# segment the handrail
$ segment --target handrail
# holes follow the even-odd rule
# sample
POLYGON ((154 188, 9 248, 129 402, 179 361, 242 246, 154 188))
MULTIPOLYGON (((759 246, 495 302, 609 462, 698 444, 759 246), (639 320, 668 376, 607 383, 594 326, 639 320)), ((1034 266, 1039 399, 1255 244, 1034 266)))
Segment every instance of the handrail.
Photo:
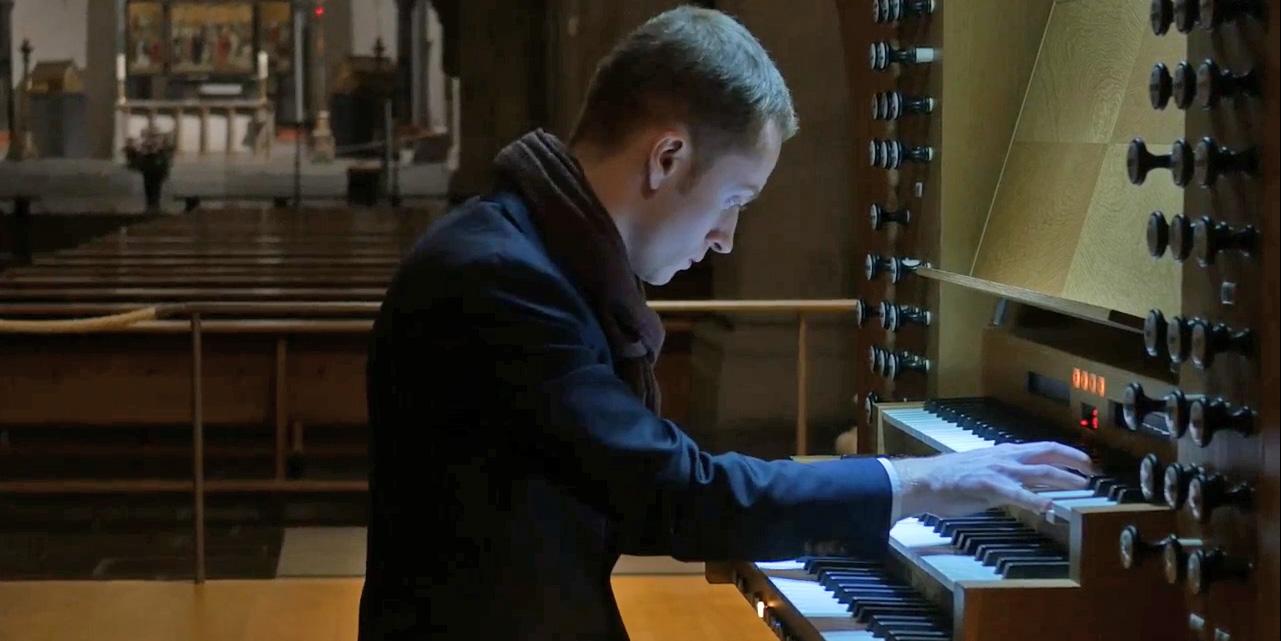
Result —
MULTIPOLYGON (((242 319, 257 318, 303 317, 307 319, 375 315, 381 304, 373 302, 208 302, 165 304, 137 308, 127 304, 25 304, 0 306, 0 313, 35 315, 49 315, 68 310, 83 317, 31 320, 0 317, 0 333, 79 333, 120 329, 137 322, 168 319, 186 319, 198 314, 207 317, 235 316, 242 319)), ((855 303, 852 299, 762 299, 758 300, 657 300, 649 302, 650 308, 661 314, 705 314, 712 313, 735 314, 841 314, 853 311, 855 303)))
MULTIPOLYGON (((206 581, 206 545, 205 496, 225 485, 249 491, 265 487, 271 491, 358 490, 366 487, 362 482, 338 482, 328 485, 278 478, 271 480, 208 481, 205 476, 203 337, 220 322, 208 319, 229 316, 248 322, 266 322, 286 332, 291 320, 298 325, 347 316, 346 324, 369 321, 360 314, 371 316, 379 309, 379 303, 303 302, 258 303, 242 302, 161 304, 138 308, 120 304, 16 305, 0 304, 0 313, 19 311, 32 315, 51 315, 59 311, 101 315, 70 319, 0 320, 0 333, 59 334, 112 331, 135 327, 164 325, 163 330, 180 332, 173 321, 185 320, 192 347, 192 483, 188 485, 193 497, 193 526, 196 552, 193 559, 195 583, 206 581), (289 319, 279 318, 290 313, 302 317, 289 319)), ((808 454, 808 332, 810 315, 836 315, 855 311, 854 299, 766 299, 762 300, 669 300, 649 301, 650 308, 661 314, 797 314, 797 371, 796 454, 808 454)), ((173 481, 144 480, 123 483, 104 481, 70 480, 64 483, 49 481, 33 483, 13 482, 0 484, 0 491, 120 491, 181 490, 173 481)), ((278 434, 277 449, 282 445, 278 434)))

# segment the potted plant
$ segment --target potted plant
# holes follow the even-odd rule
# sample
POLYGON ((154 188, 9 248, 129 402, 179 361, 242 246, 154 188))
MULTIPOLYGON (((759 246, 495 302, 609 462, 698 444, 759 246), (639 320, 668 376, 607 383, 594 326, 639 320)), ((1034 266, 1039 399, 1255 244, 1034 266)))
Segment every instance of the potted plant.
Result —
POLYGON ((144 182, 147 212, 155 212, 159 210, 162 185, 168 176, 175 147, 172 135, 160 132, 151 126, 142 131, 138 138, 128 138, 124 149, 128 168, 141 172, 144 182))

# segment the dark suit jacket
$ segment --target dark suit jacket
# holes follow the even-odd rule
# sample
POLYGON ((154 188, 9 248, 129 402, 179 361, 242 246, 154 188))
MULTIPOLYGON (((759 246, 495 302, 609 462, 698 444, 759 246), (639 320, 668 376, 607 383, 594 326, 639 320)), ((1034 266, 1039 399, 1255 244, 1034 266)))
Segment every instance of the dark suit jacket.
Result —
POLYGON ((360 640, 455 639, 627 639, 610 588, 610 573, 619 553, 664 555, 690 560, 791 558, 830 545, 847 554, 880 554, 885 546, 891 502, 889 479, 874 459, 849 459, 809 464, 705 453, 674 424, 653 415, 613 372, 606 338, 580 292, 549 257, 522 202, 506 194, 507 206, 478 198, 461 205, 429 228, 397 272, 375 324, 368 364, 368 398, 372 437, 371 510, 365 587, 360 606, 360 640))

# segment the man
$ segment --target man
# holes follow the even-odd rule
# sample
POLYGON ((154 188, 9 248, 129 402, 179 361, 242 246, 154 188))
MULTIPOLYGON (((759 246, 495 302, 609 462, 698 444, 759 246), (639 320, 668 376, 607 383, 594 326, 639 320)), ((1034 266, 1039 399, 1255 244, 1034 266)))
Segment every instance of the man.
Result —
POLYGON ((610 590, 610 572, 619 554, 668 555, 690 560, 790 558, 820 549, 872 556, 882 553, 893 518, 927 511, 960 515, 1005 502, 1044 510, 1045 502, 1022 485, 1077 488, 1085 479, 1061 468, 1089 469, 1089 460, 1077 451, 1051 444, 1019 445, 917 460, 842 459, 808 465, 702 452, 674 423, 660 419, 653 365, 663 341, 662 324, 646 304, 639 280, 661 285, 711 252, 729 253, 739 213, 764 188, 784 141, 798 130, 787 86, 763 48, 741 25, 715 11, 684 7, 659 15, 625 38, 597 69, 569 147, 538 130, 502 150, 495 162, 500 188, 492 194, 463 204, 433 226, 418 243, 392 283, 376 324, 369 363, 373 503, 360 627, 362 639, 627 639, 610 590))

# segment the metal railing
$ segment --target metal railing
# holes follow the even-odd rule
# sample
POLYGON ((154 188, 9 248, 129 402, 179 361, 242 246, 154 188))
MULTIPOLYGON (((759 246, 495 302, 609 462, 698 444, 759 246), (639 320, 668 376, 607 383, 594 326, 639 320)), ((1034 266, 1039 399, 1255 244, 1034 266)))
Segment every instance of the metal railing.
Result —
MULTIPOLYGON (((338 333, 368 333, 380 304, 371 302, 335 303, 232 303, 169 304, 138 308, 115 304, 29 305, 0 305, 0 313, 23 316, 45 316, 57 314, 96 315, 71 319, 0 320, 0 334, 69 334, 131 332, 190 333, 192 356, 192 482, 175 479, 18 481, 0 482, 0 493, 119 493, 192 492, 195 549, 194 581, 202 584, 206 578, 206 539, 205 496, 210 492, 336 492, 368 490, 366 480, 307 480, 283 478, 280 474, 283 449, 282 434, 276 434, 277 477, 268 479, 225 479, 210 481, 205 478, 203 339, 211 331, 244 333, 311 331, 338 333)), ((797 455, 808 454, 808 392, 809 372, 808 339, 810 317, 853 313, 856 302, 850 298, 825 300, 723 300, 649 301, 650 308, 665 316, 707 315, 770 315, 793 314, 797 317, 797 347, 795 439, 797 455)))

